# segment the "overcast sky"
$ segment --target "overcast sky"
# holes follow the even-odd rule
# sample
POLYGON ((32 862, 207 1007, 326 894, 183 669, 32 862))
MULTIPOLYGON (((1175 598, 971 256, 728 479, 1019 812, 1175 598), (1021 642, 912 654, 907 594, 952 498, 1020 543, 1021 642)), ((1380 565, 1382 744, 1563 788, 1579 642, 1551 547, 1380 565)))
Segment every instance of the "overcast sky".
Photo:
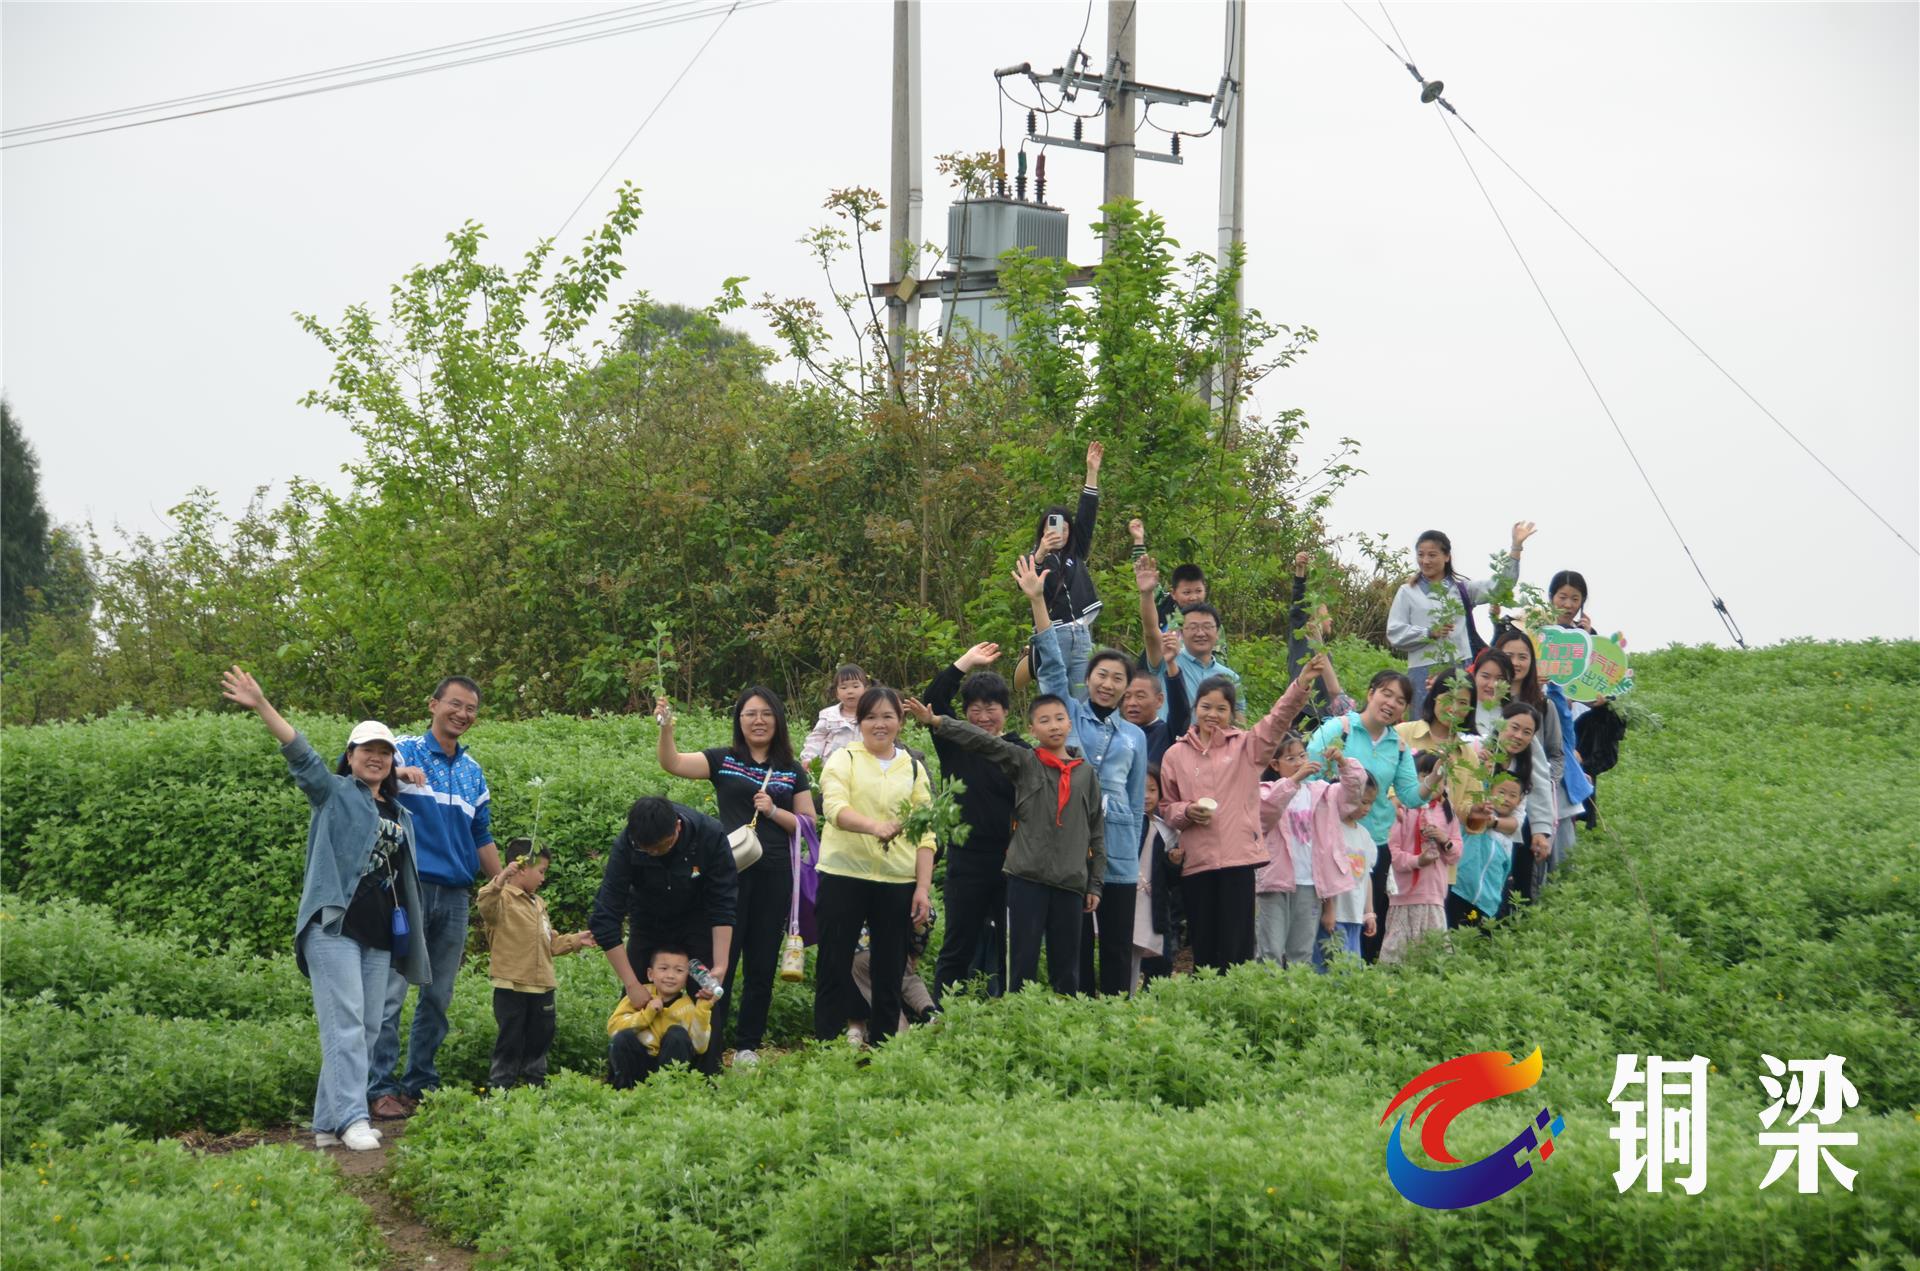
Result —
MULTIPOLYGON (((238 507, 256 484, 335 475, 355 447, 343 423, 295 404, 329 364, 288 315, 374 301, 466 218, 483 221, 503 263, 553 232, 713 27, 703 21, 377 85, 0 155, 0 375, 41 457, 45 496, 56 518, 158 533, 167 507, 204 484, 238 507)), ((1391 12, 1420 67, 1505 157, 1912 541, 1920 541, 1920 234, 1915 5, 1397 5, 1391 12)), ((1307 410, 1318 454, 1342 434, 1360 439, 1366 469, 1334 507, 1333 528, 1411 539, 1429 525, 1451 532, 1460 563, 1480 567, 1521 515, 1540 522, 1524 576, 1584 570, 1596 620, 1643 647, 1726 638, 1708 600, 1418 87, 1341 5, 1256 3, 1248 24, 1247 296, 1272 319, 1316 326, 1321 342, 1299 366, 1266 381, 1258 406, 1307 410)), ((1755 644, 1796 636, 1910 636, 1920 631, 1920 569, 1904 548, 1469 140, 1468 150, 1706 573, 1755 644)), ((663 298, 703 304, 731 274, 750 275, 749 294, 824 295, 797 238, 818 222, 828 187, 887 184, 890 4, 788 2, 735 15, 567 235, 583 232, 624 176, 646 191, 627 282, 663 298)), ((246 83, 602 11, 574 5, 6 5, 0 11, 6 128, 246 83)), ((991 69, 1018 61, 1057 66, 1082 30, 1085 4, 926 3, 923 14, 927 237, 943 232, 945 199, 930 156, 996 145, 1000 118, 991 69)), ((1138 8, 1140 78, 1210 92, 1222 70, 1222 5, 1146 1, 1138 8)), ((1137 191, 1193 249, 1214 242, 1217 142, 1190 141, 1185 166, 1141 163, 1137 191)), ((1073 214, 1073 258, 1092 261, 1099 156, 1055 150, 1048 196, 1073 214)), ((1086 39, 1096 67, 1104 58, 1103 4, 1086 39)), ((1378 4, 1355 5, 1389 39, 1378 4)), ((1007 110, 1010 145, 1025 122, 1007 110)))

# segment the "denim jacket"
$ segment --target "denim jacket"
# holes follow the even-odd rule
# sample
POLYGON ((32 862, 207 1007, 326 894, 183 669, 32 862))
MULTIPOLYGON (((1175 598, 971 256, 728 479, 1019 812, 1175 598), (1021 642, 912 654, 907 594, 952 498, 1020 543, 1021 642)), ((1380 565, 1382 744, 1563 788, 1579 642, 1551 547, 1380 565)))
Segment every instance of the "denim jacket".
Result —
MULTIPOLYGON (((296 785, 307 796, 312 810, 308 838, 305 877, 295 928, 296 961, 303 974, 308 974, 301 935, 317 915, 324 929, 338 932, 344 913, 369 865, 380 818, 371 793, 357 779, 332 772, 303 734, 297 734, 281 747, 296 785)), ((411 984, 424 985, 431 980, 425 938, 417 930, 422 914, 419 880, 414 860, 414 831, 411 814, 396 801, 400 827, 408 847, 396 880, 399 900, 417 929, 404 956, 394 966, 411 984)))

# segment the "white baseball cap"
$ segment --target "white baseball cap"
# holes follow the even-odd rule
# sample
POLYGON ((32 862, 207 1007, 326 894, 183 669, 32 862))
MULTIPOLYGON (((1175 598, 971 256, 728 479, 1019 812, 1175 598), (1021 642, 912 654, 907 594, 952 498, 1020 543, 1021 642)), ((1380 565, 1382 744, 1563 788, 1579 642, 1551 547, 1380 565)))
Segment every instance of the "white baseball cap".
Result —
POLYGON ((373 742, 384 742, 390 747, 396 747, 394 735, 384 723, 376 720, 366 720, 356 725, 349 736, 347 744, 349 748, 373 742))

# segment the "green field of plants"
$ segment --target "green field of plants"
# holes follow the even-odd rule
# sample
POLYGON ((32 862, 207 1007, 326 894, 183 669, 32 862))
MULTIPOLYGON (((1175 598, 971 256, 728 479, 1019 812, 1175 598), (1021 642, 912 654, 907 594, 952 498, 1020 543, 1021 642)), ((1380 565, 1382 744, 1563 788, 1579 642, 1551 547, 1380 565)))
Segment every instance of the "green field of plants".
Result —
MULTIPOLYGON (((499 1097, 479 1090, 493 1033, 481 960, 466 971, 441 1065, 450 1085, 427 1101, 394 1151, 391 1189, 445 1236, 509 1267, 1920 1267, 1920 645, 1792 644, 1750 653, 1676 649, 1636 659, 1637 698, 1649 712, 1600 786, 1605 828, 1583 835, 1573 868, 1534 910, 1484 936, 1461 933, 1402 967, 1288 975, 1260 966, 1158 983, 1132 1001, 952 999, 943 1025, 906 1034, 862 1065, 841 1046, 806 1046, 808 986, 781 986, 771 1031, 788 1053, 715 1083, 676 1073, 621 1094, 598 1080, 612 976, 597 958, 562 959, 553 1083, 499 1097), (1458 1213, 1419 1210, 1387 1182, 1381 1112, 1404 1081, 1459 1053, 1539 1046, 1546 1068, 1537 1089, 1466 1112, 1448 1139, 1466 1160, 1502 1144, 1537 1097, 1566 1119, 1552 1159, 1511 1195, 1458 1213), (1617 1053, 1709 1058, 1709 1158, 1704 1192, 1618 1190, 1609 1093, 1617 1053), (1860 1137, 1835 1153, 1859 1178, 1801 1196, 1788 1179, 1761 1191, 1773 1150, 1759 1145, 1762 1058, 1843 1057, 1860 1099, 1837 1126, 1860 1137)), ((289 953, 306 809, 254 721, 208 714, 153 720, 130 716, 0 734, 0 868, 0 1197, 9 1265, 377 1265, 381 1247, 328 1163, 288 1146, 204 1158, 156 1136, 295 1122, 310 1098, 318 1057, 306 992, 289 953)), ((708 789, 661 779, 647 720, 485 722, 471 740, 493 783, 500 836, 529 831, 539 788, 541 833, 558 851, 551 895, 563 924, 581 915, 627 801, 655 789, 704 805, 708 789)), ((345 720, 297 719, 324 750, 345 735, 345 720)), ((721 735, 716 721, 686 719, 682 746, 721 735)))

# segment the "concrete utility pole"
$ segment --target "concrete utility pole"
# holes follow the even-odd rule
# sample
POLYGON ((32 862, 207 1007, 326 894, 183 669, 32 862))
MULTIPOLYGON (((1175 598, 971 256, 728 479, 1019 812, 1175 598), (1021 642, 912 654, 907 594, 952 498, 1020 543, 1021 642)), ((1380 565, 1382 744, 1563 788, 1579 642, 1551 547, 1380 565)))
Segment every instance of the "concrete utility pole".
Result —
POLYGON ((899 280, 888 297, 888 341, 892 374, 897 382, 903 367, 905 332, 919 329, 919 307, 915 263, 909 256, 921 239, 923 198, 920 175, 921 129, 920 0, 893 0, 892 142, 889 205, 889 252, 886 278, 899 280))
MULTIPOLYGON (((1217 262, 1224 268, 1229 261, 1232 248, 1244 242, 1245 80, 1247 3, 1243 0, 1226 0, 1226 16, 1224 80, 1215 100, 1215 112, 1222 125, 1217 262)), ((1220 351, 1220 368, 1216 376, 1214 398, 1219 405, 1228 401, 1237 386, 1227 383, 1227 368, 1239 353, 1224 338, 1220 351)), ((1233 299, 1236 314, 1244 308, 1244 278, 1236 282, 1233 299)))
POLYGON ((1107 59, 1101 94, 1107 101, 1105 137, 1103 204, 1134 197, 1135 139, 1134 99, 1130 82, 1136 78, 1136 48, 1138 29, 1135 20, 1138 0, 1107 0, 1107 59))

